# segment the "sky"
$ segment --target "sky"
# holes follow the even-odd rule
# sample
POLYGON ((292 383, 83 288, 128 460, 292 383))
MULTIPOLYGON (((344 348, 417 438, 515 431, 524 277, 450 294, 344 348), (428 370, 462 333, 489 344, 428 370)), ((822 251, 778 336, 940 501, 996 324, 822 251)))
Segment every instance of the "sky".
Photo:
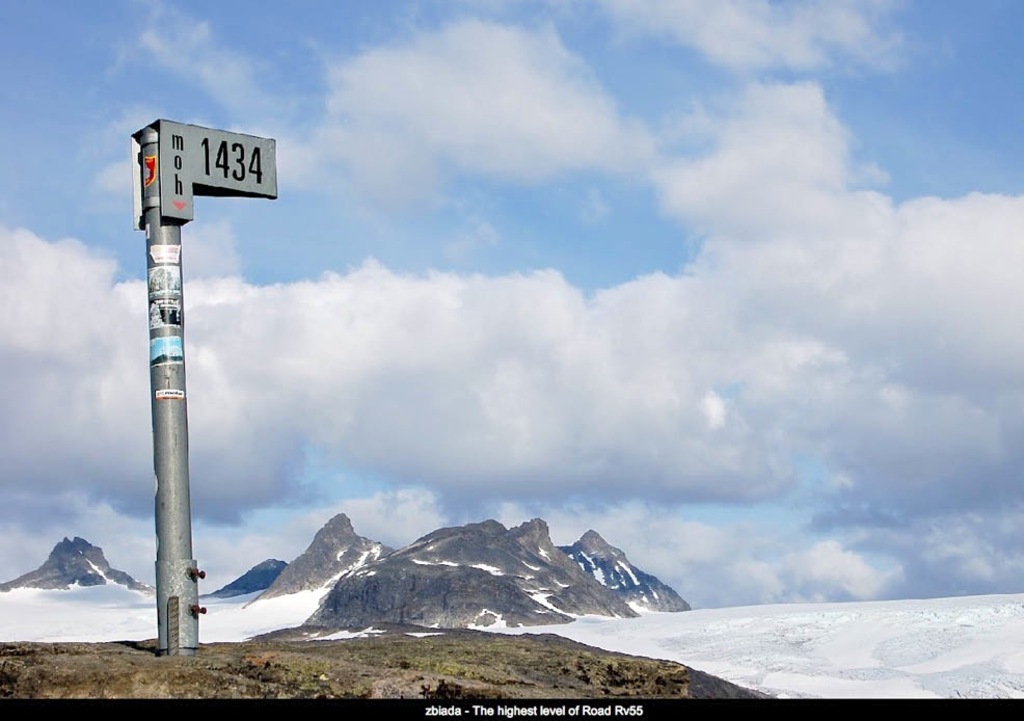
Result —
POLYGON ((282 9, 235 2, 0 3, 0 499, 0 580, 34 569, 62 536, 81 536, 102 547, 112 565, 151 583, 155 555, 144 234, 133 230, 130 135, 159 117, 277 139, 278 200, 200 198, 182 231, 192 513, 196 556, 212 591, 269 556, 291 561, 333 514, 345 511, 361 535, 399 547, 436 528, 494 518, 509 526, 542 516, 561 545, 592 528, 699 608, 768 603, 888 599, 1024 592, 1024 281, 1024 93, 1020 93, 1024 7, 1012 1, 512 0, 345 3, 299 0, 282 9))

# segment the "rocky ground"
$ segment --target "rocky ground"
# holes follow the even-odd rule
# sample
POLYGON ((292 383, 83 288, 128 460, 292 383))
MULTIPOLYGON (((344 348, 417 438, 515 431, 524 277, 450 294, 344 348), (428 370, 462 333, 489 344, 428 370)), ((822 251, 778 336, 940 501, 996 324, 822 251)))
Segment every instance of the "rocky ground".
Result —
POLYGON ((40 699, 48 698, 325 699, 473 699, 756 698, 760 695, 677 663, 627 656, 593 648, 555 636, 503 636, 471 631, 446 631, 443 635, 413 636, 405 629, 392 627, 380 636, 339 641, 308 641, 288 632, 249 642, 202 645, 195 657, 156 657, 155 641, 108 643, 0 643, 0 698, 40 699))

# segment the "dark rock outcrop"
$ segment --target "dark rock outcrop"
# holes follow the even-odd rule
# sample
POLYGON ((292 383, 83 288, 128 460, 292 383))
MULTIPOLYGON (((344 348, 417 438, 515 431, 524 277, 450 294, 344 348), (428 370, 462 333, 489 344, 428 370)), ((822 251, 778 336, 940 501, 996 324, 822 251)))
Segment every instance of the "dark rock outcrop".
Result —
POLYGON ((268 559, 253 567, 237 579, 208 595, 212 597, 226 598, 263 591, 269 588, 287 566, 286 562, 275 559, 268 559))

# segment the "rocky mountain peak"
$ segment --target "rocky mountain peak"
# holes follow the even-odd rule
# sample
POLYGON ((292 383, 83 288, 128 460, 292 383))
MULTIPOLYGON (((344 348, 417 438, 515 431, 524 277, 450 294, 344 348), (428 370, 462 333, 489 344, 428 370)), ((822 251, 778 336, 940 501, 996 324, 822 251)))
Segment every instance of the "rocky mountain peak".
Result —
POLYGON ((76 536, 72 541, 65 537, 61 541, 56 544, 50 555, 51 557, 56 554, 84 554, 88 552, 102 551, 98 547, 94 546, 85 539, 76 536))
POLYGON ((513 534, 522 542, 529 542, 538 545, 550 544, 550 533, 548 525, 543 519, 535 518, 521 524, 520 526, 511 529, 513 534))
POLYGON ((141 591, 151 591, 151 588, 137 581, 125 572, 114 569, 110 566, 101 548, 94 545, 82 538, 77 536, 70 540, 66 537, 56 544, 46 560, 40 567, 9 582, 0 585, 0 591, 8 591, 16 588, 69 589, 75 586, 96 586, 111 583, 125 586, 130 589, 141 591))
POLYGON ((315 534, 314 538, 313 545, 336 545, 340 542, 350 541, 357 537, 351 521, 347 515, 343 513, 339 513, 333 517, 315 534))
POLYGON ((446 628, 503 624, 513 626, 571 622, 574 615, 591 614, 625 617, 637 615, 627 604, 588 575, 551 543, 546 522, 534 519, 510 530, 494 520, 438 530, 387 556, 340 578, 309 622, 316 625, 350 627, 376 622, 408 623, 446 628))
POLYGON ((559 547, 580 569, 614 592, 635 610, 676 612, 690 610, 690 605, 671 588, 655 577, 632 565, 622 550, 608 544, 596 531, 589 530, 571 546, 559 547))
POLYGON ((587 530, 576 543, 579 549, 590 555, 595 555, 604 558, 625 558, 625 554, 619 549, 611 545, 597 532, 593 530, 587 530))
POLYGON ((529 552, 537 555, 553 568, 561 569, 563 573, 576 574, 576 565, 552 542, 548 525, 543 519, 534 518, 509 531, 509 535, 516 539, 521 546, 529 552))
POLYGON ((447 628, 534 625, 569 622, 579 615, 634 616, 641 610, 688 610, 689 606, 669 587, 631 565, 623 552, 607 543, 595 530, 587 531, 573 547, 554 546, 547 522, 537 517, 509 529, 494 519, 436 530, 395 551, 356 534, 348 517, 340 513, 322 526, 305 552, 288 565, 256 601, 299 592, 316 591, 321 605, 307 621, 309 625, 352 628, 378 623, 395 623, 447 628))
POLYGON ((257 600, 265 599, 301 591, 316 590, 328 591, 341 576, 390 553, 392 549, 382 544, 360 536, 355 532, 350 519, 345 514, 340 513, 331 518, 315 535, 311 544, 301 555, 285 567, 271 584, 257 600))

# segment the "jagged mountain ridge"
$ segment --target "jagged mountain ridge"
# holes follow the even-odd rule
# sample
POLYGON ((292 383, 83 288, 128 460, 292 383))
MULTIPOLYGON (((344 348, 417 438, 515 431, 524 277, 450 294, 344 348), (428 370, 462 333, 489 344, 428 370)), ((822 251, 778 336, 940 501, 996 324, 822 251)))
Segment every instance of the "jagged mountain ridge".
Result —
POLYGON ((152 587, 142 584, 125 572, 112 568, 105 557, 101 548, 93 545, 86 540, 76 536, 72 541, 66 537, 55 545, 46 561, 38 568, 8 582, 0 584, 0 591, 8 591, 21 588, 56 589, 66 590, 76 586, 98 586, 110 583, 124 586, 134 591, 153 592, 152 587))
POLYGON ((308 624, 344 627, 388 622, 447 628, 494 625, 535 625, 570 622, 575 615, 590 614, 623 617, 637 616, 636 612, 554 546, 550 539, 547 525, 542 519, 534 519, 510 530, 493 520, 435 531, 399 550, 341 577, 322 601, 319 610, 309 619, 308 624))
POLYGON ((559 550, 575 561, 585 573, 589 574, 616 593, 635 610, 678 612, 691 610, 690 605, 673 589, 655 577, 633 566, 621 550, 609 544, 595 530, 589 530, 571 546, 558 546, 559 550))
MULTIPOLYGON (((643 610, 680 611, 690 607, 669 587, 629 563, 624 553, 590 530, 572 546, 556 547, 551 541, 547 524, 538 518, 509 529, 494 520, 438 530, 397 551, 355 533, 349 517, 339 513, 318 531, 309 547, 289 565, 270 558, 209 596, 226 597, 263 591, 257 601, 313 590, 321 604, 308 623, 343 626, 390 622, 446 627, 564 623, 584 614, 630 617, 643 610)), ((116 582, 136 590, 153 590, 108 565, 101 549, 78 537, 60 542, 39 569, 0 586, 0 591, 24 586, 59 589, 116 582)))

